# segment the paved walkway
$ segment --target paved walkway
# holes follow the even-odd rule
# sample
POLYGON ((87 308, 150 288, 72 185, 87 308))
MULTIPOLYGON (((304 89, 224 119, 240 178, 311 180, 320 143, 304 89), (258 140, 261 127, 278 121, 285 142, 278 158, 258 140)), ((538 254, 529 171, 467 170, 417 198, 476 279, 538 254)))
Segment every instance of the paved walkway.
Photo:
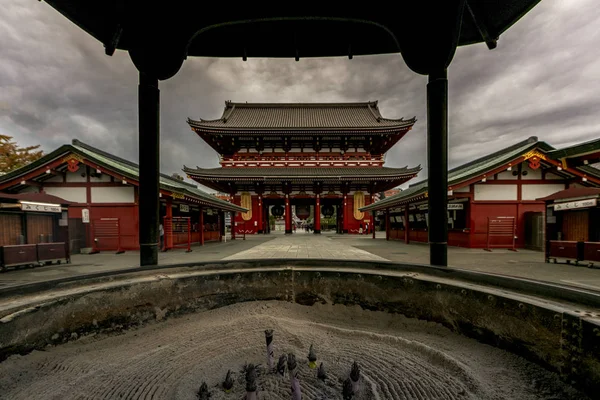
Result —
MULTIPOLYGON (((408 263, 429 264, 429 245, 416 243, 407 245, 399 241, 385 241, 384 232, 378 232, 378 238, 374 240, 370 235, 337 235, 333 233, 325 233, 318 235, 298 231, 291 235, 284 235, 280 232, 264 235, 248 235, 244 241, 240 236, 234 241, 207 243, 204 247, 196 246, 190 254, 181 249, 159 254, 159 264, 174 264, 226 260, 261 258, 326 258, 356 260, 386 260, 408 263)), ((491 253, 478 249, 448 248, 448 260, 451 267, 546 281, 600 291, 600 269, 593 269, 564 264, 545 264, 542 252, 523 250, 516 252, 504 250, 495 250, 491 253)), ((72 264, 27 268, 0 273, 0 288, 4 287, 86 274, 137 267, 139 263, 139 252, 127 252, 123 254, 103 253, 92 255, 73 255, 72 264)))
POLYGON ((333 235, 329 234, 316 235, 312 233, 307 233, 303 231, 298 231, 294 234, 290 235, 273 234, 277 237, 273 240, 260 244, 252 248, 223 258, 226 260, 243 259, 268 258, 311 258, 334 259, 365 260, 386 260, 385 258, 367 251, 349 245, 341 241, 334 240, 333 235))

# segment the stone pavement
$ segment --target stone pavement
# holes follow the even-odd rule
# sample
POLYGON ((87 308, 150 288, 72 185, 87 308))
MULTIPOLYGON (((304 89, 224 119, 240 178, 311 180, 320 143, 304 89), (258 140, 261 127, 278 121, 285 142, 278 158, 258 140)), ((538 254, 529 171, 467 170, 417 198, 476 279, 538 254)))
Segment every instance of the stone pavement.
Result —
MULTIPOLYGON (((385 241, 384 232, 377 232, 377 239, 372 239, 370 235, 338 235, 329 232, 318 235, 298 231, 290 236, 277 231, 269 235, 248 235, 244 241, 240 236, 234 241, 208 243, 203 247, 195 246, 190 254, 180 249, 159 254, 159 264, 176 264, 211 261, 225 259, 229 260, 259 258, 326 258, 356 260, 388 260, 398 262, 417 264, 429 264, 429 245, 416 243, 407 245, 399 241, 385 241)), ((485 251, 481 249, 468 249, 449 247, 448 251, 450 268, 459 268, 551 282, 555 283, 600 291, 600 269, 593 269, 564 264, 553 264, 545 263, 543 253, 534 251, 522 250, 515 252, 504 250, 485 251)), ((55 265, 32 268, 11 269, 5 273, 0 273, 0 288, 4 287, 86 274, 137 267, 139 263, 139 252, 127 252, 123 254, 103 253, 92 255, 73 255, 72 264, 55 265)))
POLYGON ((332 234, 328 234, 316 235, 311 232, 298 231, 291 235, 286 235, 276 234, 276 239, 271 241, 265 242, 247 250, 223 258, 227 260, 265 258, 311 258, 334 259, 365 260, 375 260, 379 261, 387 259, 380 256, 347 244, 342 241, 335 241, 332 234))

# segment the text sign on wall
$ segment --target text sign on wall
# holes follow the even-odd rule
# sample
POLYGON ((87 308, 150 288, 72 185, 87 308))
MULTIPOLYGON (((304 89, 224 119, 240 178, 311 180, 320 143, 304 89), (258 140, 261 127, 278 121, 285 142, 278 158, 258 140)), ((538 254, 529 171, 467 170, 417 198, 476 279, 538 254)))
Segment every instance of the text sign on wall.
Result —
POLYGON ((183 212, 189 212, 189 205, 185 204, 180 204, 180 211, 183 212))
POLYGON ((82 209, 82 223, 89 223, 90 221, 90 216, 89 209, 82 209))
POLYGON ((31 202, 21 201, 21 209, 24 211, 29 211, 48 212, 61 213, 61 206, 56 204, 42 203, 31 202))
POLYGON ((584 200, 570 202, 554 204, 554 209, 555 211, 559 211, 573 209, 585 208, 589 207, 593 207, 597 205, 597 199, 588 199, 584 200))
MULTIPOLYGON (((447 210, 463 210, 464 208, 464 204, 460 203, 450 203, 448 204, 447 205, 447 210)), ((423 205, 419 205, 418 208, 420 210, 428 210, 428 204, 421 204, 423 205)))

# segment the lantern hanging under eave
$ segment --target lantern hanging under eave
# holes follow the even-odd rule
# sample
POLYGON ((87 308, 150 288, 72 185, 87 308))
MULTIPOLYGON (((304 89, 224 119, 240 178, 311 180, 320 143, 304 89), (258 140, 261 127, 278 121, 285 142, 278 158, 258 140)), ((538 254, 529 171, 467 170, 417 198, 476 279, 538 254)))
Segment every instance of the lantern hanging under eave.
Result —
POLYGON ((296 206, 296 216, 300 219, 304 220, 308 218, 310 215, 310 206, 304 205, 298 205, 300 206, 296 206))
POLYGON ((364 217, 364 212, 361 212, 360 209, 361 208, 365 206, 365 197, 363 192, 359 191, 358 191, 354 193, 353 215, 356 220, 362 220, 364 217))
POLYGON ((321 213, 327 218, 331 217, 333 215, 334 211, 334 209, 332 205, 326 205, 322 207, 321 208, 321 213))
POLYGON ((284 210, 283 206, 279 205, 276 205, 271 208, 271 213, 273 216, 278 218, 283 216, 284 212, 284 210))
POLYGON ((246 192, 242 192, 244 193, 241 193, 241 197, 240 206, 244 208, 248 209, 248 211, 241 214, 244 221, 248 221, 252 219, 252 199, 250 193, 246 192))

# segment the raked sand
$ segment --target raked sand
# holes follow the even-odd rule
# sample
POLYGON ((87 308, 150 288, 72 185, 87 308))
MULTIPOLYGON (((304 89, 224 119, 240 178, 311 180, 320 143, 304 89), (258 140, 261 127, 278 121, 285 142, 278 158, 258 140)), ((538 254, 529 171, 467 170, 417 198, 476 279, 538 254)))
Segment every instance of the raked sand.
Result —
POLYGON ((172 318, 119 334, 87 336, 66 344, 52 347, 23 356, 12 356, 0 365, 0 399, 194 399, 201 383, 206 380, 214 400, 228 399, 239 400, 244 396, 244 377, 241 372, 245 363, 260 364, 258 399, 291 399, 289 377, 269 372, 266 367, 265 329, 274 329, 275 364, 281 354, 296 353, 303 399, 341 399, 342 383, 348 376, 352 362, 357 361, 361 369, 360 388, 354 399, 503 399, 586 399, 582 395, 560 382, 557 376, 517 356, 453 333, 441 325, 381 312, 366 311, 356 307, 317 305, 310 307, 284 302, 248 302, 209 311, 172 318), (307 353, 311 344, 316 348, 318 363, 323 362, 330 377, 324 383, 316 378, 316 371, 308 367, 307 353), (219 387, 229 368, 234 372, 234 390, 226 395, 219 387))

